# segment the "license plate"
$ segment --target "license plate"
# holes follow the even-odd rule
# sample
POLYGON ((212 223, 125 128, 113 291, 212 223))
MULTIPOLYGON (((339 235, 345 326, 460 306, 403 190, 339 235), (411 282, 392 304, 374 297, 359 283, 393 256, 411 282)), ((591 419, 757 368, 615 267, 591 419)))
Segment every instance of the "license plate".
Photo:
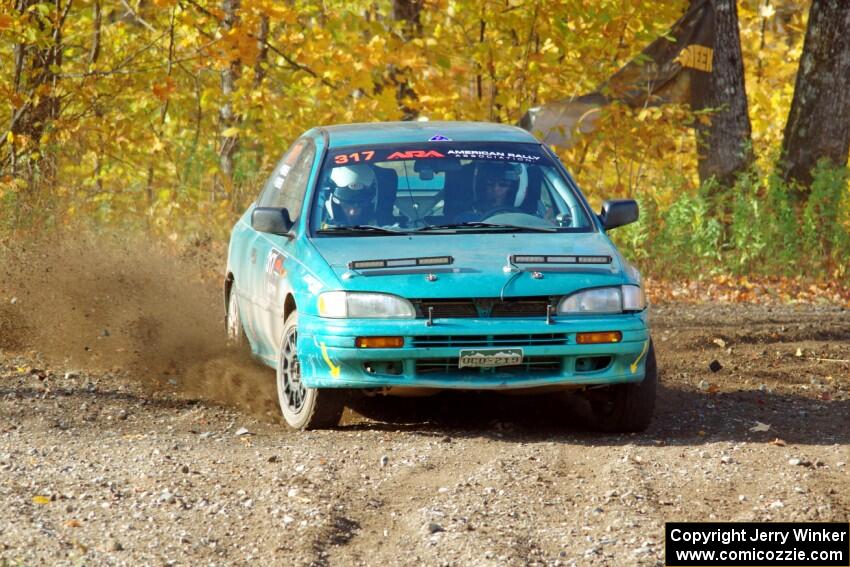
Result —
POLYGON ((523 350, 520 348, 491 348, 487 349, 464 349, 460 351, 459 360, 459 368, 470 367, 492 367, 516 365, 520 364, 523 359, 523 350))

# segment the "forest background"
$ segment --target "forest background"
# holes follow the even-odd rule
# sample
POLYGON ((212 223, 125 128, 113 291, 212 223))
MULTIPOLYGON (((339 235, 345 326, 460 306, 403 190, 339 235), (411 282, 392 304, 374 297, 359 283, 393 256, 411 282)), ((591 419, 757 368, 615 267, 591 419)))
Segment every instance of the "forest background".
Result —
MULTIPOLYGON (((6 238, 55 227, 86 226, 141 230, 175 242, 223 242, 283 152, 305 130, 316 125, 381 120, 477 120, 514 123, 532 106, 592 91, 674 23, 688 7, 688 1, 642 2, 635 0, 384 0, 376 2, 323 0, 0 0, 0 235, 6 238)), ((636 108, 614 103, 604 108, 596 131, 582 136, 573 148, 555 148, 596 208, 605 198, 637 198, 641 205, 641 221, 611 234, 652 278, 710 281, 731 286, 737 298, 748 298, 757 278, 802 289, 826 289, 827 298, 850 301, 850 193, 847 158, 850 135, 850 92, 850 40, 830 40, 830 28, 850 23, 850 7, 839 0, 814 0, 822 21, 814 22, 812 2, 793 0, 711 0, 716 9, 732 11, 743 73, 745 113, 749 130, 739 137, 742 158, 731 177, 716 179, 699 172, 698 161, 710 141, 695 135, 729 112, 728 104, 694 112, 683 104, 636 108), (827 141, 806 92, 816 100, 837 100, 839 111, 826 118, 832 133, 827 141), (810 63, 799 65, 805 49, 810 63), (806 147, 805 160, 794 149, 806 147)))

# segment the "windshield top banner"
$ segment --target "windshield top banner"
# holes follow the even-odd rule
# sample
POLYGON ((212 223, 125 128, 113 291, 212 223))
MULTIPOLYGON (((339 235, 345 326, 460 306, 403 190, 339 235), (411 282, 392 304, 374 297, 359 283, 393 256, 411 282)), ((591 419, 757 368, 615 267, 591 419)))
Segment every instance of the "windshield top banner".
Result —
POLYGON ((439 142, 400 146, 349 147, 329 150, 328 158, 334 165, 348 165, 356 163, 385 162, 412 160, 446 159, 451 160, 484 160, 536 164, 549 162, 540 147, 534 144, 476 143, 453 143, 439 142))

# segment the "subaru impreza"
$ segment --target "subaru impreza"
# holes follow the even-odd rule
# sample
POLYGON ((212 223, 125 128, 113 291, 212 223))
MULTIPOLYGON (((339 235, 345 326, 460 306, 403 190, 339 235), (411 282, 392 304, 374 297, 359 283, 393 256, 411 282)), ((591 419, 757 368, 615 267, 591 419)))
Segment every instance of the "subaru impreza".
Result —
POLYGON ((640 274, 618 251, 605 232, 638 219, 638 204, 632 200, 608 200, 596 215, 557 156, 524 130, 506 125, 456 122, 398 122, 317 127, 304 133, 279 160, 258 197, 232 228, 224 286, 226 328, 230 341, 250 348, 254 356, 275 369, 280 409, 285 422, 296 430, 336 426, 351 393, 422 395, 448 389, 502 390, 549 396, 569 389, 588 399, 595 425, 606 431, 638 431, 647 428, 654 411, 657 371, 640 274))

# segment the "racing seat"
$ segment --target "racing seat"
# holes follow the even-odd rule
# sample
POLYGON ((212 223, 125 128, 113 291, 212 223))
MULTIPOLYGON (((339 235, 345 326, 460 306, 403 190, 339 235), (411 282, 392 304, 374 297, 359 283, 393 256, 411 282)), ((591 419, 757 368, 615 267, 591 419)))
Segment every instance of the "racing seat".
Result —
POLYGON ((541 195, 541 191, 542 173, 538 167, 529 167, 527 170, 527 185, 524 194, 521 198, 520 202, 515 204, 520 211, 533 215, 538 215, 538 211, 541 195))
POLYGON ((372 168, 375 174, 377 187, 376 206, 376 222, 380 225, 391 225, 397 221, 393 214, 394 203, 395 203, 398 184, 398 175, 396 171, 392 169, 374 166, 372 168))
POLYGON ((472 208, 473 194, 472 188, 474 175, 474 165, 471 163, 452 170, 446 171, 445 180, 443 215, 447 220, 453 219, 462 213, 472 208))

